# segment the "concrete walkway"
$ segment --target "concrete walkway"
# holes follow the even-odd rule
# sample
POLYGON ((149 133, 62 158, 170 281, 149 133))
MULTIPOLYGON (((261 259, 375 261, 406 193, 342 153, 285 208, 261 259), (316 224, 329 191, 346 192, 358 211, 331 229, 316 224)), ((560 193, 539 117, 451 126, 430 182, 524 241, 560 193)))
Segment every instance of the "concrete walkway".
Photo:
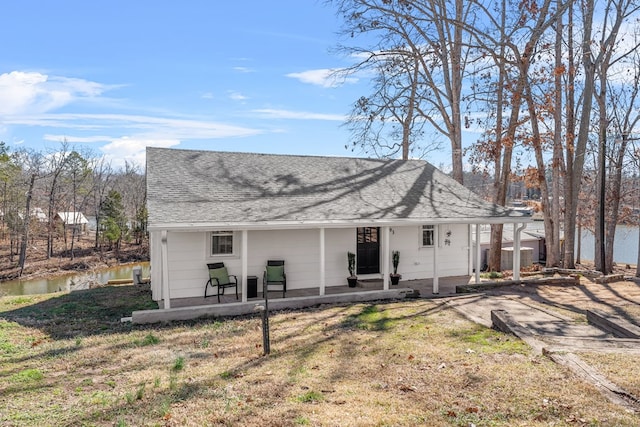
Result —
POLYGON ((529 330, 531 334, 542 339, 546 337, 578 337, 599 339, 614 338, 609 334, 592 325, 576 322, 572 319, 555 312, 521 302, 512 297, 503 295, 492 296, 483 294, 454 298, 447 301, 448 305, 455 308, 467 317, 475 322, 488 327, 494 327, 491 312, 497 310, 502 310, 508 313, 520 324, 529 330))
POLYGON ((618 338, 609 332, 591 324, 580 322, 554 311, 549 310, 520 301, 516 297, 505 295, 494 295, 477 294, 473 295, 451 298, 447 300, 446 304, 454 308, 471 320, 487 327, 496 327, 492 313, 494 311, 502 311, 508 313, 509 317, 527 331, 527 340, 537 340, 536 348, 544 349, 548 352, 555 351, 593 351, 608 352, 617 351, 627 353, 640 354, 640 339, 618 338))
POLYGON ((604 330, 590 324, 583 323, 549 310, 519 301, 516 296, 475 294, 467 296, 447 298, 445 304, 452 307, 474 322, 514 334, 524 341, 538 354, 544 354, 555 362, 567 367, 579 377, 589 382, 611 401, 633 412, 640 412, 640 399, 607 379, 603 375, 580 359, 574 352, 614 352, 640 355, 640 339, 619 338, 604 330))

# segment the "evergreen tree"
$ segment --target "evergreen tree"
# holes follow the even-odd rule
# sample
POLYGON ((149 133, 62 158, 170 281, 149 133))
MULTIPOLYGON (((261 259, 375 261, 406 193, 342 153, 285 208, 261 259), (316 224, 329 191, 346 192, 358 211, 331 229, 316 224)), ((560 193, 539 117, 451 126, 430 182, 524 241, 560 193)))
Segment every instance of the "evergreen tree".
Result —
POLYGON ((100 206, 100 231, 103 240, 107 241, 111 249, 115 249, 118 254, 120 247, 121 240, 127 235, 128 230, 127 221, 124 210, 121 194, 115 190, 111 190, 100 206))

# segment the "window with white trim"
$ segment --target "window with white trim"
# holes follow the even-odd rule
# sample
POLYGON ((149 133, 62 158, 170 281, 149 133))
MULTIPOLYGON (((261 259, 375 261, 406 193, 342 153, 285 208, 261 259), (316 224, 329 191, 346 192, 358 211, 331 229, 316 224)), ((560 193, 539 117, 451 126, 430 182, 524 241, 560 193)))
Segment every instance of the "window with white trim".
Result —
POLYGON ((422 228, 422 246, 425 247, 433 247, 435 244, 435 226, 433 225, 423 225, 422 228))
POLYGON ((232 255, 233 253, 233 246, 234 238, 233 231, 215 231, 211 233, 211 256, 232 255))

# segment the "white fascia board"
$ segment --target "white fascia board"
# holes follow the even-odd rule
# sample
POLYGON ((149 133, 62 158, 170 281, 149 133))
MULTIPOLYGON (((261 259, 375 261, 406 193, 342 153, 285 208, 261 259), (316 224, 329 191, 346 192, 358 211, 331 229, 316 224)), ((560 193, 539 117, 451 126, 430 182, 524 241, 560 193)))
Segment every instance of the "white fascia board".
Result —
POLYGON ((186 223, 163 223, 151 224, 147 227, 149 231, 159 231, 163 230, 189 232, 223 230, 268 230, 291 229, 348 228, 356 227, 389 226, 394 227, 429 224, 497 224, 530 223, 534 220, 529 216, 516 217, 488 218, 484 217, 474 218, 444 218, 436 219, 432 218, 416 219, 380 219, 346 220, 312 221, 236 222, 186 223))

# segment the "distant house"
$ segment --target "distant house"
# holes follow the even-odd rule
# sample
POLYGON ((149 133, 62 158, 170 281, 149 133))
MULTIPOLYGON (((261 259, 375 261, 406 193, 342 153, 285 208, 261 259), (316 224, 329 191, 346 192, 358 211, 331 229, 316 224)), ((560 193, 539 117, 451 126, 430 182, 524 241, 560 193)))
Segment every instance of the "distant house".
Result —
MULTIPOLYGON (((44 212, 42 208, 36 207, 37 208, 32 208, 30 212, 30 221, 36 220, 38 222, 47 222, 48 220, 47 214, 44 212)), ((19 220, 24 220, 24 214, 19 212, 17 216, 21 219, 19 220)), ((1 210, 0 212, 0 216, 2 216, 1 210)))
POLYGON ((427 162, 420 160, 394 160, 217 152, 155 148, 147 149, 147 203, 149 218, 152 298, 170 308, 170 299, 202 296, 208 276, 207 263, 222 261, 241 282, 242 301, 247 301, 247 276, 261 276, 268 259, 286 260, 287 289, 317 289, 318 295, 324 295, 328 287, 346 285, 348 252, 357 253, 356 268, 359 279, 382 279, 384 289, 389 289, 391 251, 401 251, 400 272, 404 280, 433 279, 433 292, 438 294, 438 278, 473 274, 473 259, 480 263, 480 247, 472 245, 472 226, 491 223, 516 224, 531 222, 530 216, 485 201, 427 162))
POLYGON ((57 226, 63 230, 71 230, 75 229, 76 235, 80 235, 86 233, 88 221, 82 212, 58 212, 54 218, 54 222, 57 226))
POLYGON ((44 212, 42 208, 36 207, 31 210, 31 217, 36 219, 39 222, 47 222, 48 220, 47 214, 44 212))

